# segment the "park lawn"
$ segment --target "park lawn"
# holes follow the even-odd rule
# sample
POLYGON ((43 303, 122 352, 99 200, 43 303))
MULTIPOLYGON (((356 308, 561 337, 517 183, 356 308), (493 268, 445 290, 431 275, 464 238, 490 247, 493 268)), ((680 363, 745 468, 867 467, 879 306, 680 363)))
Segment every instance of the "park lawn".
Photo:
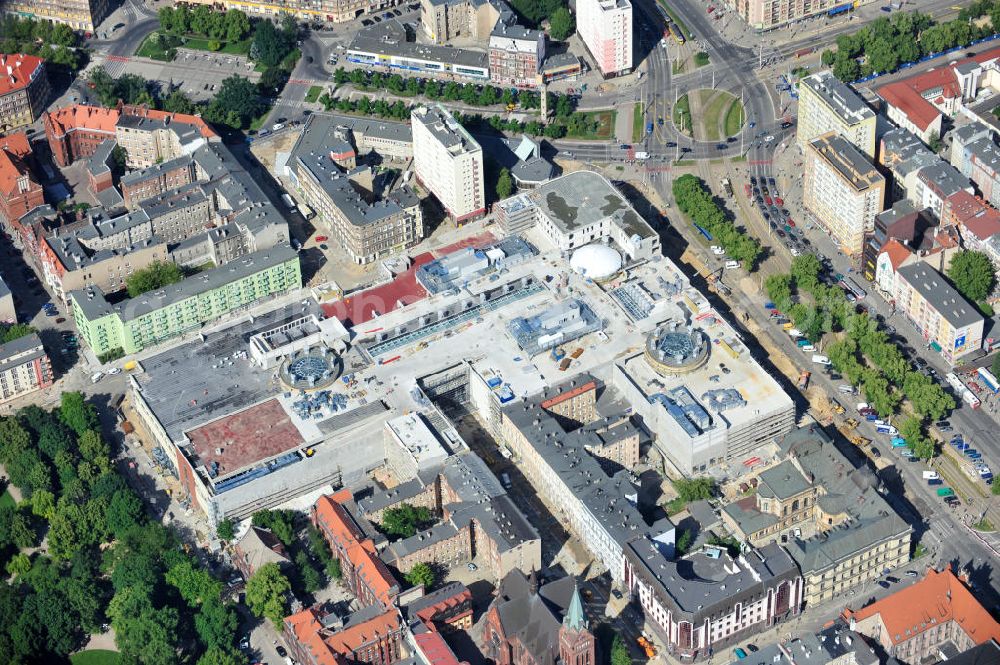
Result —
POLYGON ((17 506, 15 500, 9 491, 10 490, 5 490, 0 496, 0 508, 8 507, 13 508, 17 506))
POLYGON ((641 102, 637 102, 634 106, 633 119, 633 126, 632 139, 633 143, 639 142, 641 140, 643 131, 644 119, 643 106, 641 102))
POLYGON ((718 141, 720 138, 720 122, 722 118, 723 111, 732 103, 733 97, 727 93, 716 91, 702 90, 702 102, 704 110, 704 125, 705 133, 704 140, 713 141, 718 141), (707 105, 704 103, 708 101, 707 105))
POLYGON ((72 665, 117 665, 120 661, 118 652, 107 650, 88 650, 73 654, 70 658, 72 665))
POLYGON ((603 110, 597 111, 584 112, 590 121, 596 120, 598 124, 597 129, 592 132, 587 132, 579 135, 575 135, 567 133, 567 137, 572 138, 594 140, 608 140, 614 135, 616 111, 612 110, 603 110))
POLYGON ((724 119, 725 132, 727 136, 735 136, 742 128, 745 117, 743 107, 739 100, 734 100, 727 111, 724 119))
POLYGON ((146 37, 140 45, 136 52, 136 56, 143 57, 165 62, 170 62, 173 58, 169 56, 167 52, 158 45, 156 41, 158 34, 157 32, 153 32, 146 37))
POLYGON ((248 55, 250 49, 251 39, 247 39, 237 42, 224 42, 220 41, 221 46, 217 51, 212 51, 209 47, 210 40, 206 38, 196 37, 185 37, 183 47, 185 48, 213 53, 233 55, 248 55))
POLYGON ((672 111, 674 125, 678 128, 679 131, 684 132, 685 128, 690 129, 690 124, 691 118, 689 96, 685 94, 679 98, 672 111))
POLYGON ((314 103, 317 102, 323 91, 322 86, 315 85, 317 86, 311 86, 307 92, 305 99, 306 102, 314 103))

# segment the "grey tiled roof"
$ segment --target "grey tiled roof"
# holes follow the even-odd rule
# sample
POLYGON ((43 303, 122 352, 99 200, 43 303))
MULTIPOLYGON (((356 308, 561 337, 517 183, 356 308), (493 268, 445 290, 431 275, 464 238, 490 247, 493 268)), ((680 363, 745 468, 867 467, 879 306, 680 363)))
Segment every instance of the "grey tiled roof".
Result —
POLYGON ((897 273, 909 284, 943 317, 956 329, 970 325, 982 319, 982 315, 949 284, 941 274, 923 262, 918 262, 910 265, 902 266, 897 273))

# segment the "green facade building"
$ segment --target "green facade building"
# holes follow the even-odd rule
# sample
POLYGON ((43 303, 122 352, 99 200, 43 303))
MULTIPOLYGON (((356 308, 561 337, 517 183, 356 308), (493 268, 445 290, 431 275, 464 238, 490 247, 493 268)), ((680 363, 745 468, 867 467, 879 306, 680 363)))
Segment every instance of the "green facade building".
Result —
POLYGON ((92 287, 70 293, 73 314, 80 334, 96 355, 100 356, 116 349, 121 349, 127 354, 135 353, 186 332, 273 295, 284 293, 301 287, 301 272, 297 253, 287 245, 280 245, 266 250, 255 252, 172 285, 114 304, 109 304, 100 288, 92 287))

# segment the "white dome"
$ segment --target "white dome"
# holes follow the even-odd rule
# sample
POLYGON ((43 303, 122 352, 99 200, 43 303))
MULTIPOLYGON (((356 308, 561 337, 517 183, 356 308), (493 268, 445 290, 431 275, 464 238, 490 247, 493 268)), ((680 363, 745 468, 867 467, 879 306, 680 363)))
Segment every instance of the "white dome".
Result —
POLYGON ((623 263, 619 253, 607 245, 595 243, 581 247, 572 254, 570 261, 570 265, 574 271, 591 279, 600 281, 610 278, 621 270, 623 263))

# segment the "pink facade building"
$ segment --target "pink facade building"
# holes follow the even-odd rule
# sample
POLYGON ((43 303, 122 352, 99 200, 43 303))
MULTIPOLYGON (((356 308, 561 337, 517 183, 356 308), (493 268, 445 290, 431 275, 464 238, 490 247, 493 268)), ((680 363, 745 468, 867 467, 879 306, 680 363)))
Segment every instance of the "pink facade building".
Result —
POLYGON ((633 27, 632 6, 629 0, 578 0, 577 5, 577 30, 604 77, 611 77, 629 73, 633 67, 633 27))

